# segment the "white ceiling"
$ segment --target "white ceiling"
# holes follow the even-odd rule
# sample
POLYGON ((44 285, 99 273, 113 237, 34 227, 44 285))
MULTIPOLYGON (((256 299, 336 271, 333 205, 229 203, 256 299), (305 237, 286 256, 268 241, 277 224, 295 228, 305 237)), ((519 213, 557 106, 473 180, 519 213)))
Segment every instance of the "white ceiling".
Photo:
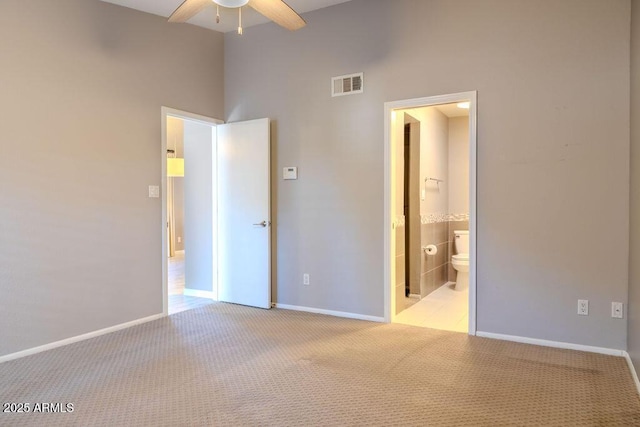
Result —
MULTIPOLYGON (((408 113, 409 115, 414 114, 418 114, 418 112, 425 109, 434 108, 449 118, 464 117, 469 117, 469 109, 459 108, 456 103, 450 103, 448 104, 442 104, 433 106, 429 106, 414 108, 400 110, 400 111, 408 113)), ((405 124, 411 121, 405 117, 405 124)))
POLYGON ((469 115, 469 109, 464 109, 457 107, 457 103, 453 103, 451 104, 445 104, 436 106, 437 109, 448 117, 450 118, 459 117, 465 117, 469 115))
MULTIPOLYGON (((215 6, 212 1, 211 6, 206 8, 200 13, 187 22, 189 23, 221 32, 236 31, 238 26, 238 12, 232 9, 228 9, 220 8, 221 22, 217 25, 215 21, 216 11, 215 6)), ((182 0, 101 0, 106 2, 165 17, 169 17, 174 10, 184 1, 182 0)), ((286 0, 287 4, 300 14, 311 11, 346 2, 351 0, 286 0)), ((244 7, 242 12, 243 24, 244 28, 268 22, 270 21, 249 7, 244 7)))

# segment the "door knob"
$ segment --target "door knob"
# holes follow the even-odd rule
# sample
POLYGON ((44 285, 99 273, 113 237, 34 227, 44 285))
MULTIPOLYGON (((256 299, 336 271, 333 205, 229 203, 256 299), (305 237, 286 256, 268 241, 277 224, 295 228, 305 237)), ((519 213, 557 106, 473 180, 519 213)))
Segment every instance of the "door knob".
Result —
POLYGON ((255 226, 267 227, 268 224, 267 221, 262 221, 261 223, 253 224, 255 226))

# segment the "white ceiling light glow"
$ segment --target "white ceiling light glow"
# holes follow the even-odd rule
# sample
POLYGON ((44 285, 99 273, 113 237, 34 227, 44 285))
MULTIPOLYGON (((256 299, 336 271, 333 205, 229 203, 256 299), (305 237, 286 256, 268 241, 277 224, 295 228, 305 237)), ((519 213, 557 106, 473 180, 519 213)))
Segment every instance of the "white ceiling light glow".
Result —
POLYGON ((238 8, 246 5, 249 1, 250 0, 212 0, 214 3, 220 6, 228 8, 238 8))

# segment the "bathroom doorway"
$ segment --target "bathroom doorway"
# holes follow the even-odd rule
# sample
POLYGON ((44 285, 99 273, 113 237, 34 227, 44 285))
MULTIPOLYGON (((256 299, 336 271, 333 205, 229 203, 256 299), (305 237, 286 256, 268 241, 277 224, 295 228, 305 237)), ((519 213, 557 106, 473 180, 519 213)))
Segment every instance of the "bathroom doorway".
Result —
POLYGON ((387 321, 459 332, 475 335, 476 283, 475 265, 476 251, 475 225, 476 175, 476 92, 456 94, 385 103, 385 225, 385 281, 385 317, 387 321))

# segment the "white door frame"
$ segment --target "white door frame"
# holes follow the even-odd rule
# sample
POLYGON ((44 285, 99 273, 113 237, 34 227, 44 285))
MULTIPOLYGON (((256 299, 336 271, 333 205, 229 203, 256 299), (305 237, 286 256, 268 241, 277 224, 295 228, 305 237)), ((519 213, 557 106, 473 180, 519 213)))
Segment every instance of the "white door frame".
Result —
POLYGON ((469 236, 470 240, 469 257, 470 264, 469 277, 469 324, 468 331, 469 335, 476 335, 476 314, 477 292, 476 281, 477 271, 476 252, 477 246, 476 239, 477 235, 476 208, 477 187, 476 183, 477 173, 477 91, 472 91, 389 102, 384 103, 384 239, 384 304, 385 322, 392 322, 395 317, 395 286, 392 274, 394 270, 393 266, 395 254, 391 252, 392 246, 392 233, 395 228, 395 218, 391 218, 392 208, 392 186, 394 178, 392 174, 392 130, 391 121, 394 110, 398 110, 454 103, 466 101, 470 102, 469 115, 469 145, 470 149, 469 176, 469 236))
MULTIPOLYGON (((163 315, 168 316, 168 259, 167 236, 167 222, 168 218, 167 207, 167 149, 168 145, 167 138, 167 117, 173 117, 181 119, 200 123, 214 127, 225 122, 225 121, 163 106, 161 106, 161 179, 162 229, 162 246, 162 282, 163 304, 163 315)), ((217 225, 212 228, 217 231, 217 225)))

